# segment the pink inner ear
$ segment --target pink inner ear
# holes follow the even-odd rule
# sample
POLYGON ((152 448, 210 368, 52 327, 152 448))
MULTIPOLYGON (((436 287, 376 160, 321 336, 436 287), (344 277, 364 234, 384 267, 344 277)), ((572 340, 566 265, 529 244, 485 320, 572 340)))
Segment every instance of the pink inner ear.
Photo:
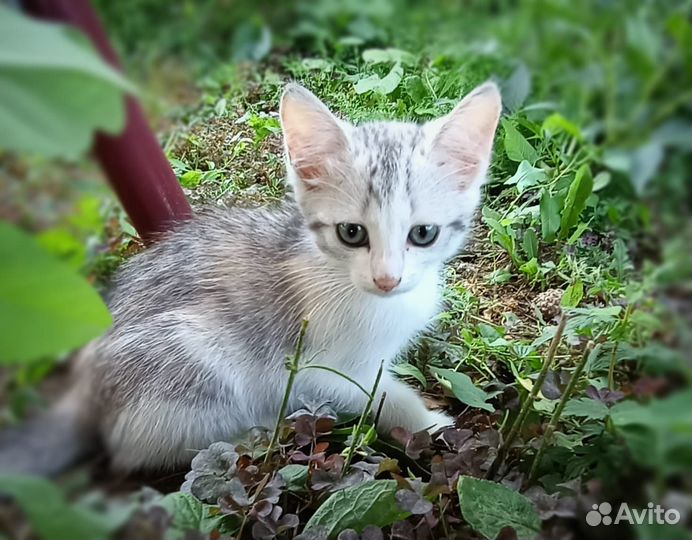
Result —
MULTIPOLYGON (((301 179, 306 181, 315 180, 325 176, 326 168, 316 160, 297 160, 291 159, 291 163, 297 174, 301 179)), ((316 187, 317 182, 312 182, 309 187, 312 188, 316 187)))
POLYGON ((285 140, 290 162, 298 177, 305 182, 306 186, 311 189, 319 185, 318 179, 329 177, 330 163, 342 156, 346 148, 346 139, 338 121, 320 101, 306 90, 302 89, 285 95, 282 104, 281 114, 285 140))
POLYGON ((297 144, 292 147, 288 144, 289 157, 292 165, 298 177, 305 181, 309 188, 317 187, 318 184, 317 179, 329 177, 329 162, 336 155, 343 151, 339 145, 331 144, 328 137, 321 141, 308 141, 304 144, 297 144))
POLYGON ((459 141, 452 138, 448 138, 441 137, 438 150, 447 158, 438 162, 438 166, 448 166, 456 171, 458 175, 469 176, 474 176, 480 172, 482 150, 476 147, 476 145, 467 141, 459 141))
POLYGON ((446 117, 442 126, 435 138, 433 149, 440 157, 437 162, 438 166, 446 166, 459 181, 462 189, 466 188, 473 182, 483 176, 485 166, 489 160, 495 131, 499 119, 501 104, 499 93, 494 85, 485 84, 472 92, 446 117))

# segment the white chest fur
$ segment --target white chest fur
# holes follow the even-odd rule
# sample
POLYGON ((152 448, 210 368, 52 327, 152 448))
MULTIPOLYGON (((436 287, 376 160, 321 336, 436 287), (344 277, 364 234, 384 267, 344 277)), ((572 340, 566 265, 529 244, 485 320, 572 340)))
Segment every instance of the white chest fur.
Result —
POLYGON ((308 343, 306 350, 306 358, 312 358, 318 363, 328 365, 358 378, 369 379, 383 359, 387 366, 404 347, 430 323, 440 306, 439 276, 433 272, 414 289, 387 298, 359 291, 354 291, 343 298, 336 298, 309 316, 308 343))

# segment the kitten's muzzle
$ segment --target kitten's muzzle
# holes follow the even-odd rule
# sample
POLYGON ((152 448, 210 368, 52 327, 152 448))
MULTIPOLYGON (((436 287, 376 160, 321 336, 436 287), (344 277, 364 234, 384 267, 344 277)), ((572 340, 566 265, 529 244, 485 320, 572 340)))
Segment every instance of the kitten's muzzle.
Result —
POLYGON ((375 278, 373 280, 378 289, 386 293, 391 292, 395 288, 401 283, 401 277, 396 278, 391 276, 386 275, 386 276, 375 278))

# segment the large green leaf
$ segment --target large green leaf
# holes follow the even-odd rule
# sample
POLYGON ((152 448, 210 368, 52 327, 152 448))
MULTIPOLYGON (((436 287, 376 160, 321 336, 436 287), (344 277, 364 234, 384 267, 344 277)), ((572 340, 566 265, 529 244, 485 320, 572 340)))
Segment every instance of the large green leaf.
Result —
POLYGON ((190 493, 182 492, 175 492, 167 495, 161 500, 160 505, 168 511, 173 517, 172 527, 179 533, 185 533, 191 531, 199 531, 205 534, 208 534, 215 530, 224 529, 225 523, 229 516, 218 513, 218 507, 212 505, 204 504, 190 493))
POLYGON ((54 484, 43 478, 19 475, 0 475, 0 493, 11 496, 23 510, 31 526, 42 538, 54 540, 88 540, 108 538, 112 532, 128 518, 129 509, 105 514, 100 513, 68 503, 62 491, 54 484))
POLYGON ((427 382, 423 374, 420 369, 409 363, 405 362, 392 366, 392 371, 401 376, 407 376, 412 377, 419 381, 422 386, 425 387, 427 382))
POLYGON ((396 500, 397 483, 393 480, 370 480, 349 488, 334 493, 317 509, 306 525, 305 530, 322 530, 328 538, 333 538, 345 529, 351 528, 360 532, 368 525, 383 527, 408 517, 411 513, 401 509, 396 500))
POLYGON ((632 400, 623 401, 616 404, 610 410, 612 421, 618 432, 623 437, 635 460, 642 465, 656 468, 665 475, 688 471, 692 465, 692 393, 688 390, 682 390, 663 399, 655 399, 645 405, 632 400))
POLYGON ((527 161, 530 166, 534 165, 538 159, 538 155, 536 151, 533 147, 509 120, 502 120, 502 124, 504 129, 504 146, 507 157, 513 161, 518 162, 527 161))
POLYGON ((523 160, 519 165, 514 175, 505 182, 505 185, 516 185, 519 193, 524 193, 526 190, 543 183, 547 180, 548 176, 546 172, 542 169, 534 167, 527 161, 523 160))
POLYGON ((580 398, 574 398, 568 401, 563 411, 562 415, 566 417, 572 416, 581 417, 588 419, 600 420, 608 416, 609 410, 605 404, 597 400, 586 397, 582 397, 580 398))
POLYGON ((494 539, 504 527, 510 526, 514 528, 520 540, 533 539, 539 534, 541 527, 541 522, 533 503, 526 497, 500 484, 463 475, 458 481, 457 488, 461 509, 464 519, 477 531, 490 539, 494 539))
POLYGON ((77 156, 89 148, 93 131, 99 129, 112 133, 120 132, 124 124, 125 116, 123 92, 134 90, 123 76, 100 59, 82 36, 61 25, 36 21, 0 5, 0 126, 0 148, 41 153, 48 156, 77 156))
POLYGON ((387 75, 381 78, 377 73, 360 79, 355 83, 354 88, 357 94, 361 94, 371 91, 384 95, 388 95, 396 89, 401 81, 404 72, 400 63, 395 63, 387 75))
POLYGON ((286 484, 286 489, 290 491, 299 491, 305 489, 309 475, 308 466, 301 464, 288 464, 281 468, 278 472, 286 484))
POLYGON ((586 202, 593 190, 593 180, 589 166, 586 164, 579 168, 572 183, 571 184, 566 198, 563 207, 560 225, 560 237, 565 239, 570 231, 577 223, 580 215, 586 206, 586 202))
POLYGON ((10 225, 0 222, 0 322, 0 363, 30 361, 38 358, 63 352, 81 345, 105 331, 111 325, 111 316, 100 297, 87 281, 67 264, 55 258, 41 247, 34 238, 10 225))
POLYGON ((400 49, 392 48, 381 49, 377 48, 363 50, 362 59, 367 63, 373 64, 390 63, 400 63, 409 66, 415 65, 416 61, 416 57, 412 54, 406 51, 400 49))
POLYGON ((532 227, 525 230, 523 238, 523 244, 524 250, 526 254, 529 259, 538 258, 538 239, 535 231, 532 227))
POLYGON ((541 193, 540 206, 541 232, 543 240, 547 242, 552 242, 555 238, 556 234, 559 229, 560 223, 560 208, 558 200, 553 196, 552 196, 547 189, 543 189, 541 193))
POLYGON ((474 384, 470 377, 463 373, 448 369, 436 368, 431 368, 434 374, 448 381, 451 387, 451 391, 459 401, 469 406, 486 410, 492 412, 496 409, 486 401, 492 397, 492 396, 474 384))
POLYGON ((574 283, 570 284, 564 292, 561 301, 561 306, 568 308, 574 308, 578 306, 582 299, 584 295, 584 289, 583 284, 581 280, 577 279, 574 283))

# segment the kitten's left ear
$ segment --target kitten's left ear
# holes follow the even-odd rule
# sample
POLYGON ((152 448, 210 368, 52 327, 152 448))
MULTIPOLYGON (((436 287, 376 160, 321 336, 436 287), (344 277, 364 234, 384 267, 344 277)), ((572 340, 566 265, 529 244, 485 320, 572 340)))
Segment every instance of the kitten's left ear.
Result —
POLYGON ((475 89, 462 100, 451 113, 431 123, 431 129, 436 130, 431 149, 431 154, 437 165, 448 167, 455 172, 451 175, 457 177, 463 190, 478 181, 483 182, 489 161, 495 132, 502 108, 501 97, 498 87, 493 82, 486 82, 475 89))

